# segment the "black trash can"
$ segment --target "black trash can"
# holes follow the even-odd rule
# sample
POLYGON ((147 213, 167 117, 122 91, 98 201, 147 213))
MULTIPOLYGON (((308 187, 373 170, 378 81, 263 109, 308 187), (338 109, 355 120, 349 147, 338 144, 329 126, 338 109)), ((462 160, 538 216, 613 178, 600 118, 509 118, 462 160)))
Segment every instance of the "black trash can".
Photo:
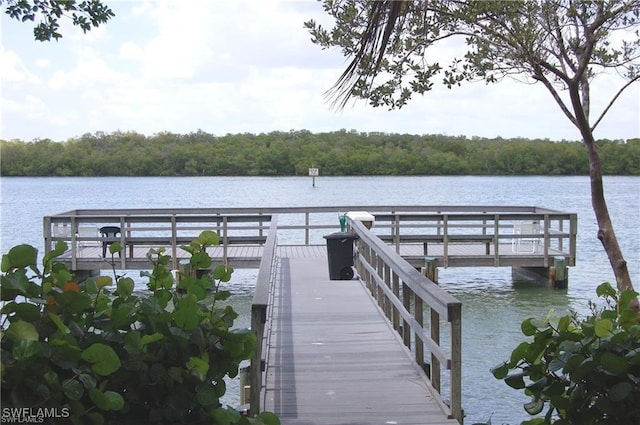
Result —
POLYGON ((338 232, 323 236, 327 242, 327 248, 329 272, 330 280, 348 280, 352 279, 354 275, 353 267, 353 242, 357 237, 356 233, 344 232, 338 232))

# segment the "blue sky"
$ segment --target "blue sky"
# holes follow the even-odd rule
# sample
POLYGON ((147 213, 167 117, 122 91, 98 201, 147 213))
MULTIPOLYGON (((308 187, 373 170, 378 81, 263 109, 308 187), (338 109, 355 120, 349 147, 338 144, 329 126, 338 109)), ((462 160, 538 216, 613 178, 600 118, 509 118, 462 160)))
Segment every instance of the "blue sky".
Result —
MULTIPOLYGON (((117 14, 108 24, 85 34, 67 23, 62 24, 63 38, 56 42, 41 43, 33 40, 32 26, 12 20, 2 13, 0 50, 1 106, 0 139, 30 140, 47 138, 60 141, 95 132, 132 131, 149 135, 161 132, 187 133, 201 130, 218 135, 307 129, 312 132, 333 131, 342 129, 372 132, 460 135, 486 137, 516 137, 579 140, 578 133, 541 85, 529 85, 508 80, 491 86, 476 82, 451 90, 440 86, 398 111, 370 107, 365 101, 359 101, 340 111, 333 110, 323 94, 336 81, 347 62, 337 51, 323 50, 311 43, 303 22, 311 18, 326 24, 331 22, 316 0, 189 1, 167 0, 132 1, 104 0, 117 14)), ((596 131, 597 138, 624 139, 640 137, 640 84, 635 84, 623 94, 596 131)), ((592 87, 592 108, 594 117, 606 104, 621 83, 612 78, 606 78, 592 87)))

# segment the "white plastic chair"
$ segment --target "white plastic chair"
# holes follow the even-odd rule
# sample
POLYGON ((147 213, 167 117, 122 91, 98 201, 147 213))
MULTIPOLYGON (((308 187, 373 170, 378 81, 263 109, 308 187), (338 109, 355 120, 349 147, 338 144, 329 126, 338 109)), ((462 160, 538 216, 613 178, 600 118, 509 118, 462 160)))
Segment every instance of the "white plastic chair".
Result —
POLYGON ((521 252, 528 253, 535 253, 540 242, 540 238, 532 236, 530 235, 536 235, 540 233, 540 226, 538 221, 522 221, 514 224, 513 233, 516 235, 529 235, 523 237, 513 238, 512 243, 512 252, 517 253, 521 252))

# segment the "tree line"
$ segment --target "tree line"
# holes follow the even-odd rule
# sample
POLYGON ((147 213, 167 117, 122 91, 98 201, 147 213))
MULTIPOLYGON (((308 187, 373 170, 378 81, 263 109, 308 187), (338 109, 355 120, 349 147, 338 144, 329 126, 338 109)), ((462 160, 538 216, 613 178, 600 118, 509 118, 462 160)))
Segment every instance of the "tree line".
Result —
MULTIPOLYGON (((368 133, 343 130, 325 133, 292 130, 288 132, 230 134, 218 136, 201 131, 185 134, 163 133, 147 136, 134 132, 93 133, 59 143, 46 138, 27 142, 18 140, 0 141, 1 176, 170 176, 255 175, 274 176, 307 175, 309 167, 317 167, 323 175, 589 175, 589 160, 580 142, 564 141, 467 137, 463 136, 368 133)), ((625 140, 599 140, 598 144, 604 173, 612 175, 640 175, 640 138, 625 140)))

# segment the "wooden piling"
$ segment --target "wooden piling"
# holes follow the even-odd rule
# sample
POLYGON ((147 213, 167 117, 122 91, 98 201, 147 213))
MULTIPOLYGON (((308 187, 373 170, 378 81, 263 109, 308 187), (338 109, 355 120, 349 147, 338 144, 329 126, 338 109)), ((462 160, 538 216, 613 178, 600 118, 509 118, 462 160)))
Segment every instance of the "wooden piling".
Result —
POLYGON ((424 257, 424 261, 425 265, 422 269, 422 274, 434 283, 438 283, 438 270, 437 268, 438 264, 437 258, 431 257, 424 257))
POLYGON ((551 286, 555 289, 563 289, 567 288, 568 284, 568 269, 566 263, 566 258, 562 256, 554 256, 554 265, 550 269, 549 277, 550 276, 549 282, 551 286))

